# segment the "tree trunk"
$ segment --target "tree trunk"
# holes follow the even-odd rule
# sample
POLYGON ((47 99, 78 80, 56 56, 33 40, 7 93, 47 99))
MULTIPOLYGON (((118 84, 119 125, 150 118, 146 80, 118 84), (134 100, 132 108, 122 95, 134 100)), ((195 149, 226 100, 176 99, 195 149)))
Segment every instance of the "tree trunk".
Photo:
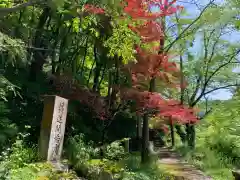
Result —
MULTIPOLYGON (((44 27, 46 23, 48 18, 50 17, 51 10, 48 6, 47 8, 45 8, 39 18, 39 21, 36 32, 35 31, 35 36, 34 40, 33 47, 37 48, 41 48, 45 49, 46 47, 46 43, 43 41, 45 41, 41 35, 42 34, 43 34, 44 27)), ((34 50, 33 55, 33 61, 30 67, 30 77, 29 77, 31 81, 36 81, 37 77, 37 74, 42 71, 45 60, 47 53, 47 51, 39 50, 34 50)))
POLYGON ((175 141, 174 130, 174 126, 172 121, 170 118, 170 124, 171 138, 171 144, 172 142, 171 147, 173 148, 175 145, 175 141))
POLYGON ((137 138, 138 150, 141 150, 141 144, 142 130, 142 121, 141 117, 137 116, 137 138))
POLYGON ((142 139, 142 144, 141 159, 141 163, 144 164, 148 162, 149 162, 149 149, 148 151, 149 143, 149 128, 148 115, 146 114, 144 114, 143 119, 143 124, 142 139))
POLYGON ((186 124, 187 139, 188 146, 193 149, 195 148, 195 126, 192 124, 186 124))
POLYGON ((189 127, 189 137, 188 146, 193 149, 195 148, 195 138, 196 134, 195 130, 195 126, 196 125, 193 124, 189 125, 188 129, 189 127))
POLYGON ((179 136, 182 142, 182 144, 185 144, 186 142, 186 138, 187 140, 186 136, 187 136, 185 132, 182 130, 181 125, 176 124, 175 126, 176 132, 179 136))
POLYGON ((59 34, 60 27, 57 27, 57 29, 55 33, 55 38, 56 36, 53 49, 55 50, 53 51, 52 52, 52 74, 55 74, 56 70, 56 63, 58 62, 59 56, 60 46, 61 42, 59 34))
POLYGON ((99 57, 98 53, 99 49, 100 48, 98 43, 96 42, 95 41, 94 50, 94 55, 96 63, 95 71, 94 75, 93 84, 93 89, 92 87, 93 92, 96 92, 99 85, 99 77, 100 79, 102 65, 101 60, 99 57))
POLYGON ((114 58, 115 63, 115 67, 116 71, 112 74, 114 74, 112 84, 112 91, 110 99, 110 108, 112 109, 116 109, 117 103, 116 105, 117 99, 117 95, 119 91, 119 89, 114 86, 117 86, 119 84, 120 76, 119 66, 121 59, 119 59, 116 55, 114 58))
POLYGON ((101 65, 102 64, 98 63, 98 61, 96 61, 96 65, 95 70, 93 84, 93 89, 92 87, 93 92, 96 92, 97 90, 98 84, 99 86, 99 78, 101 74, 100 75, 101 71, 101 65))
POLYGON ((188 147, 189 145, 190 140, 189 142, 190 137, 189 139, 190 135, 190 134, 189 130, 190 132, 189 125, 190 124, 186 124, 186 137, 188 147))
MULTIPOLYGON (((143 164, 149 161, 150 160, 149 155, 149 149, 148 151, 149 143, 149 132, 148 113, 147 111, 144 115, 143 120, 143 125, 142 142, 141 161, 143 164)), ((156 79, 154 76, 150 81, 150 85, 149 92, 155 92, 156 84, 156 79)), ((164 48, 165 40, 166 39, 162 38, 159 43, 160 44, 160 48, 158 54, 162 54, 164 52, 164 48)), ((161 19, 162 25, 162 31, 165 32, 165 18, 163 18, 161 19)))
MULTIPOLYGON (((196 134, 195 129, 195 125, 193 124, 187 124, 186 127, 187 138, 188 146, 192 149, 196 148, 195 147, 195 138, 196 134)), ((195 106, 191 104, 190 107, 191 107, 195 106)))
MULTIPOLYGON (((143 123, 142 140, 142 144, 141 159, 142 157, 141 161, 143 164, 149 161, 149 159, 150 161, 148 148, 149 144, 149 125, 148 121, 149 121, 148 113, 147 111, 144 115, 143 119, 143 123)), ((154 78, 153 77, 150 81, 150 86, 149 90, 150 92, 154 92, 155 91, 156 83, 156 79, 154 78)))

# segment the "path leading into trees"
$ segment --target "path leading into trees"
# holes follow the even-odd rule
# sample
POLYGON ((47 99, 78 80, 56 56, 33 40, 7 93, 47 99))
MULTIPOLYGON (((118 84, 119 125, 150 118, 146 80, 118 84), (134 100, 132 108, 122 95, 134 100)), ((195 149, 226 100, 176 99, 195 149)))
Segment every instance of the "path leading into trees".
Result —
POLYGON ((160 157, 158 161, 159 163, 159 168, 167 172, 175 177, 175 180, 213 180, 211 177, 204 175, 204 173, 193 166, 181 160, 181 157, 175 152, 167 148, 160 148, 159 151, 159 157, 160 157))

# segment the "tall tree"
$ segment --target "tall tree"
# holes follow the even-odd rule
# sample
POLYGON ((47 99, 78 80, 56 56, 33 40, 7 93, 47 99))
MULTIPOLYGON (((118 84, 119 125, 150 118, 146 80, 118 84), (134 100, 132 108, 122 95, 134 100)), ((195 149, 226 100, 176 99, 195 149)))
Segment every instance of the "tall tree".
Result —
POLYGON ((169 100, 168 101, 161 97, 159 93, 155 93, 156 86, 155 82, 157 78, 169 85, 170 84, 174 84, 173 79, 179 76, 178 70, 175 63, 168 61, 168 54, 164 51, 165 37, 165 16, 174 14, 178 10, 183 8, 179 6, 173 7, 174 2, 165 1, 153 2, 145 3, 144 7, 142 1, 127 1, 127 5, 124 10, 134 19, 143 19, 143 23, 138 26, 131 25, 130 27, 132 30, 140 35, 142 44, 140 46, 136 46, 136 64, 132 63, 128 65, 132 79, 133 88, 129 90, 124 89, 123 98, 135 100, 137 111, 143 115, 143 127, 142 158, 142 162, 144 163, 148 161, 148 143, 149 125, 148 118, 157 112, 159 116, 169 117, 171 126, 175 117, 180 117, 185 124, 185 118, 189 118, 188 120, 197 121, 192 114, 192 111, 188 111, 178 102, 169 100), (157 42, 157 51, 156 48, 149 51, 144 50, 144 43, 157 42), (158 6, 161 12, 152 13, 148 11, 151 6, 158 6), (149 83, 149 88, 146 92, 146 85, 142 86, 144 81, 149 83), (161 19, 160 23, 153 21, 160 17, 161 19))
MULTIPOLYGON (((238 58, 240 51, 238 42, 230 42, 225 38, 235 31, 231 25, 234 21, 234 11, 231 13, 226 15, 221 11, 228 11, 212 5, 212 7, 208 8, 199 21, 190 28, 191 32, 187 37, 181 39, 175 47, 178 48, 181 54, 180 59, 182 66, 180 66, 188 82, 188 87, 183 90, 180 96, 181 100, 191 107, 195 107, 202 100, 207 101, 210 94, 219 90, 232 88, 239 86, 238 75, 234 70, 239 64, 238 58), (206 19, 209 15, 215 13, 211 18, 206 19)), ((177 131, 183 141, 187 138, 190 146, 194 147, 195 137, 195 133, 194 126, 187 126, 187 135, 177 126, 177 131)), ((180 29, 189 21, 177 17, 178 26, 180 29)), ((209 113, 211 109, 207 108, 205 114, 209 113)))

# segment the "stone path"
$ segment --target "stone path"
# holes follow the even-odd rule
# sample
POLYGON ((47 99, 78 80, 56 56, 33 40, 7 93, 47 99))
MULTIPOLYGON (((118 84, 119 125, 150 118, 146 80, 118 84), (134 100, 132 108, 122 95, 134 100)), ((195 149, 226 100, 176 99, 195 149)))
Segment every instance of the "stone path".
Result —
POLYGON ((159 168, 167 172, 175 177, 175 180, 213 180, 211 177, 204 175, 204 173, 193 166, 181 160, 181 157, 175 152, 167 148, 162 148, 158 150, 159 154, 159 161, 158 159, 159 164, 159 168))

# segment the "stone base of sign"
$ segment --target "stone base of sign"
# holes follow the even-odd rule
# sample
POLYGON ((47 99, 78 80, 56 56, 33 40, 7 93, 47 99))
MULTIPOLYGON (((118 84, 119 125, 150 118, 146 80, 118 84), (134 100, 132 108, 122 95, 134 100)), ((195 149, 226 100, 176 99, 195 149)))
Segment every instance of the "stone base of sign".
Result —
POLYGON ((51 161, 51 163, 54 169, 58 172, 67 172, 65 173, 69 172, 69 165, 68 164, 64 164, 58 161, 51 161))

